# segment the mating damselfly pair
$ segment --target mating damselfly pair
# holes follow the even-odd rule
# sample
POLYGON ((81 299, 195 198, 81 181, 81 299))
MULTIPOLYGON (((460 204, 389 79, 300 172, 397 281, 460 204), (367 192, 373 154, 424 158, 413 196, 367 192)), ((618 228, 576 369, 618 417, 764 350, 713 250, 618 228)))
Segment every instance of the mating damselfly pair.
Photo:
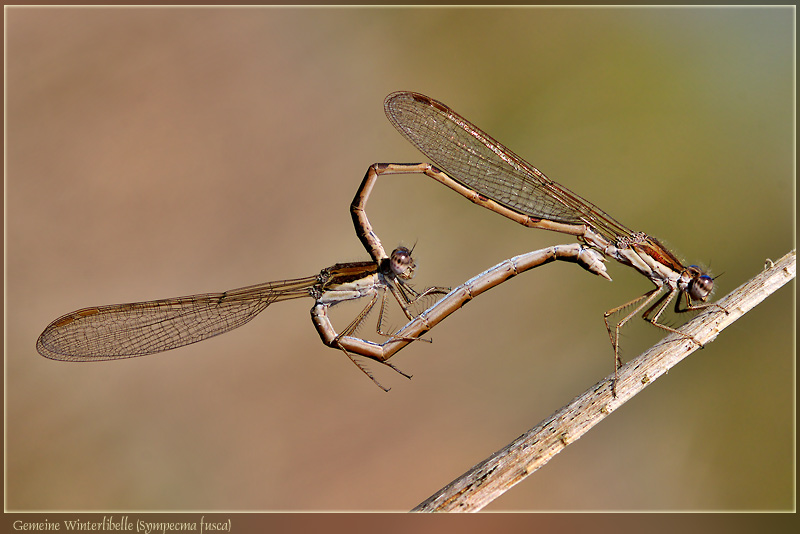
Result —
POLYGON ((57 318, 44 330, 37 342, 37 351, 47 358, 68 361, 112 360, 158 353, 207 339, 242 326, 274 302, 303 297, 313 297, 312 320, 324 344, 341 350, 380 387, 385 389, 355 356, 360 356, 383 363, 404 374, 387 360, 477 295, 527 270, 557 260, 573 262, 595 274, 610 280, 603 261, 609 257, 642 273, 656 286, 645 294, 603 314, 614 352, 615 374, 619 367, 619 331, 631 318, 641 313, 644 319, 663 330, 678 332, 658 320, 673 299, 676 313, 703 308, 714 286, 713 279, 696 265, 685 266, 657 240, 644 233, 629 230, 601 209, 555 182, 442 103, 415 92, 397 92, 387 96, 383 107, 391 123, 433 163, 370 165, 350 207, 356 233, 372 260, 336 264, 308 277, 260 284, 222 292, 144 302, 83 308, 57 318), (427 175, 474 202, 523 225, 576 236, 580 243, 550 247, 508 259, 450 290, 433 286, 419 293, 408 284, 416 269, 410 250, 400 246, 387 255, 366 214, 366 203, 380 175, 414 173, 427 175), (338 334, 327 313, 335 304, 366 298, 366 307, 338 334), (380 321, 390 293, 408 318, 407 324, 394 333, 383 332, 380 321), (377 331, 387 339, 379 344, 353 335, 380 299, 377 331), (411 305, 428 295, 444 295, 422 313, 414 313, 411 305), (629 312, 614 323, 608 319, 629 308, 629 312))

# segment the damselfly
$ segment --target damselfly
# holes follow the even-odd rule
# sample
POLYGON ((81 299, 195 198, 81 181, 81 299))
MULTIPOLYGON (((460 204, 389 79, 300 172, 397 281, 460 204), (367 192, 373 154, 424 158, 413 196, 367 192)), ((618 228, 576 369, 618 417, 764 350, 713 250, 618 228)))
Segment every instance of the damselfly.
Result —
MULTIPOLYGON (((37 351, 47 358, 66 361, 95 361, 121 359, 158 353, 201 341, 245 325, 272 303, 303 297, 312 297, 316 301, 312 311, 313 322, 325 345, 342 349, 354 363, 381 387, 368 370, 350 354, 350 334, 361 324, 382 294, 383 298, 377 330, 381 333, 381 320, 388 290, 393 295, 409 319, 414 319, 408 307, 423 295, 416 292, 405 282, 414 275, 415 264, 409 249, 399 246, 389 257, 379 263, 370 261, 336 264, 320 271, 318 275, 296 279, 264 283, 219 293, 203 294, 144 302, 88 307, 62 316, 52 322, 39 337, 37 343, 37 351), (365 308, 341 334, 336 333, 328 316, 328 308, 338 303, 364 298, 371 298, 365 308)), ((446 293, 443 289, 431 288, 423 294, 446 293)))
POLYGON ((416 340, 472 298, 522 272, 555 260, 572 262, 595 274, 608 278, 600 254, 582 245, 566 245, 530 252, 502 262, 450 291, 435 286, 418 293, 407 283, 416 270, 410 249, 398 247, 388 256, 371 230, 364 208, 373 182, 365 180, 356 194, 353 205, 358 207, 371 239, 369 249, 374 261, 334 264, 314 276, 259 284, 219 293, 204 294, 142 302, 88 307, 64 315, 51 322, 36 341, 39 354, 54 360, 86 362, 121 359, 159 353, 201 341, 235 329, 247 323, 273 303, 303 297, 310 297, 316 300, 311 310, 312 320, 324 344, 341 350, 382 389, 388 391, 354 355, 360 355, 386 365, 403 375, 410 378, 387 360, 400 350, 416 340), (365 307, 340 334, 335 331, 328 314, 329 309, 338 303, 369 298, 365 307), (382 322, 388 293, 392 294, 410 321, 394 334, 383 333, 382 322), (376 331, 388 339, 381 344, 353 336, 380 298, 381 302, 376 331), (413 313, 411 308, 425 296, 445 293, 444 297, 422 313, 413 313))
MULTIPOLYGON (((619 352, 619 331, 630 319, 643 311, 643 319, 671 333, 677 330, 658 321, 666 307, 679 294, 683 296, 675 301, 675 311, 679 313, 706 307, 694 302, 705 302, 713 289, 714 280, 697 265, 686 266, 656 239, 642 232, 631 231, 596 206, 548 178, 541 172, 442 103, 415 92, 396 92, 386 97, 384 106, 387 117, 400 133, 430 159, 433 164, 376 164, 368 169, 364 182, 374 182, 381 174, 423 173, 478 204, 528 227, 545 229, 576 236, 587 245, 607 256, 636 269, 654 283, 655 288, 641 296, 606 312, 604 319, 614 351, 615 375, 621 363, 619 352), (608 318, 631 306, 632 310, 612 326, 608 318)), ((377 251, 376 239, 356 198, 352 210, 357 232, 368 250, 377 251)), ((361 188, 368 193, 371 185, 361 188)), ((381 256, 373 252, 373 259, 381 256)))

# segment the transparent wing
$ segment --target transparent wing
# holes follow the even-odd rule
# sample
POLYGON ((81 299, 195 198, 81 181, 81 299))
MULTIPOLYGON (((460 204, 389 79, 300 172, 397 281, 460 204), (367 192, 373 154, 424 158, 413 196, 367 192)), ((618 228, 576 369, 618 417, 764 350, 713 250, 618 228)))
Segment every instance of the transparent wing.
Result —
POLYGON ((628 235, 630 231, 594 205, 548 178, 541 172, 444 104, 423 95, 411 92, 395 92, 386 98, 384 105, 386 115, 399 132, 429 158, 431 162, 461 184, 517 212, 534 217, 569 224, 589 223, 611 235, 628 235))
POLYGON ((308 296, 311 288, 319 282, 317 276, 300 279, 265 283, 220 293, 204 294, 144 302, 83 308, 58 318, 47 327, 37 341, 37 350, 41 355, 51 359, 70 361, 94 361, 120 359, 158 353, 207 339, 242 326, 274 302, 308 296))

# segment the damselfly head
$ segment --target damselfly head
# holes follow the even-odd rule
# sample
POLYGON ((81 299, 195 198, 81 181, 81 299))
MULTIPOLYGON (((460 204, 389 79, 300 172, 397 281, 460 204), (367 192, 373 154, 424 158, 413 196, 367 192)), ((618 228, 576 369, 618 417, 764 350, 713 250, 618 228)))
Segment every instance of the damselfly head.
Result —
POLYGON ((411 255, 411 250, 405 247, 397 247, 392 253, 390 257, 390 267, 392 272, 401 279, 407 280, 413 278, 416 265, 411 255))
POLYGON ((712 277, 707 274, 697 266, 691 265, 684 271, 683 276, 688 277, 685 290, 693 300, 705 301, 713 290, 714 282, 712 277))

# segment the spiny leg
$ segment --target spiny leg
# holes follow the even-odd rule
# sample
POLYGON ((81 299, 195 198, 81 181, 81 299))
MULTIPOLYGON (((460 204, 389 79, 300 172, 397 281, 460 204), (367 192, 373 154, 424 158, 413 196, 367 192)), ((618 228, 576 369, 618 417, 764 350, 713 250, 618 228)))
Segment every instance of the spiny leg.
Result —
MULTIPOLYGON (((421 293, 417 293, 412 287, 401 280, 397 280, 388 284, 393 296, 400 306, 408 319, 411 321, 415 320, 419 314, 413 314, 409 308, 423 298, 430 295, 439 294, 446 294, 450 292, 450 288, 445 288, 436 286, 428 287, 421 293)), ((419 340, 431 343, 431 339, 422 338, 421 336, 400 336, 383 331, 383 319, 385 315, 386 294, 384 292, 384 297, 381 306, 377 333, 392 340, 414 341, 419 340)))
POLYGON ((409 320, 413 320, 416 316, 411 312, 410 307, 414 305, 423 298, 431 295, 440 294, 445 295, 450 292, 450 288, 434 286, 426 288, 422 293, 418 293, 409 285, 402 280, 396 279, 394 283, 389 284, 390 290, 398 303, 409 320))
MULTIPOLYGON (((371 372, 352 355, 339 341, 342 336, 349 336, 355 332, 364 321, 371 311, 378 299, 377 291, 372 297, 370 301, 349 325, 336 337, 335 342, 336 346, 346 354, 351 361, 375 383, 379 387, 385 391, 389 391, 390 388, 386 388, 373 376, 371 372)), ((383 360, 365 355, 366 357, 378 362, 389 367, 399 374, 410 379, 412 376, 404 372, 391 363, 383 360)), ((383 315, 383 310, 385 299, 385 290, 381 306, 381 315, 383 315)), ((380 317, 379 319, 379 327, 380 325, 380 317)))
MULTIPOLYGON (((368 377, 381 389, 387 393, 392 388, 388 388, 382 385, 366 367, 360 362, 341 344, 338 339, 335 342, 336 346, 345 353, 350 360, 368 377)), ((387 362, 380 362, 396 370, 398 370, 395 367, 387 362)), ((411 377, 399 371, 398 372, 404 376, 411 377)))
POLYGON ((616 307, 604 313, 604 320, 613 346, 615 362, 614 377, 612 385, 612 394, 616 398, 616 388, 618 376, 618 370, 622 365, 622 361, 619 355, 619 337, 620 329, 633 317, 639 313, 663 290, 662 286, 657 286, 656 288, 633 300, 622 305, 616 307), (612 330, 608 320, 610 316, 634 304, 637 304, 634 310, 617 323, 612 334, 612 330))
POLYGON ((662 289, 662 287, 657 287, 652 290, 626 303, 611 309, 604 313, 604 321, 614 350, 615 358, 615 369, 623 364, 619 354, 619 334, 620 330, 631 318, 635 316, 651 302, 658 294, 662 289), (632 305, 636 305, 635 309, 618 322, 615 326, 612 333, 612 328, 608 321, 609 317, 632 305))
MULTIPOLYGON (((666 331, 680 335, 685 339, 690 339, 701 348, 703 348, 703 344, 692 336, 669 326, 659 322, 660 317, 672 299, 676 296, 679 291, 678 289, 673 289, 642 314, 642 318, 651 324, 666 331), (651 317, 650 316, 655 308, 658 308, 655 314, 651 317)), ((681 298, 679 296, 675 304, 675 312, 681 313, 703 309, 712 305, 692 306, 687 293, 688 307, 685 309, 680 309, 681 298)))
POLYGON ((674 309, 675 313, 684 313, 692 311, 697 311, 704 310, 711 307, 715 307, 727 314, 731 314, 729 310, 717 303, 712 303, 696 305, 692 304, 692 300, 690 296, 686 291, 683 294, 684 299, 679 297, 676 301, 674 309), (682 301, 686 303, 684 308, 679 307, 682 301))
POLYGON ((416 298, 408 304, 413 304, 420 299, 425 297, 429 295, 437 294, 441 294, 445 295, 451 291, 451 288, 438 286, 432 286, 425 289, 422 293, 418 294, 416 298))
MULTIPOLYGON (((391 340, 416 341, 418 340, 428 342, 432 342, 432 340, 416 336, 400 336, 387 332, 383 332, 383 322, 386 315, 386 307, 387 295, 384 290, 378 320, 376 327, 376 331, 379 335, 390 339, 391 340)), ((416 318, 413 317, 409 317, 412 321, 416 318)), ((396 299, 398 295, 394 295, 396 299)))
POLYGON ((378 293, 375 292, 369 302, 353 320, 337 337, 337 339, 343 336, 348 336, 355 332, 363 322, 374 306, 378 297, 378 293))

